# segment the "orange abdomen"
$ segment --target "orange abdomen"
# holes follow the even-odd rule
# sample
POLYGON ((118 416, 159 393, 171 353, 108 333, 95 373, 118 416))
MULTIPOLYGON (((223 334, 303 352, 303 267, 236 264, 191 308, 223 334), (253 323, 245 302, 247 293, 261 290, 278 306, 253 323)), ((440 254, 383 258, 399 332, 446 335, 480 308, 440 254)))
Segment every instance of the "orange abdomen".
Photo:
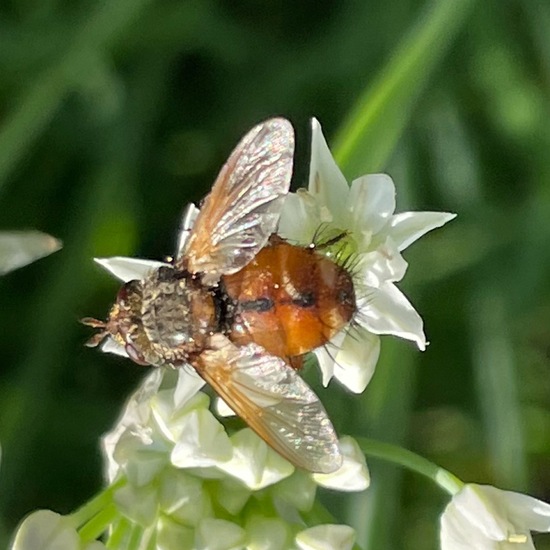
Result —
POLYGON ((251 342, 259 344, 272 354, 287 359, 301 355, 323 345, 347 324, 355 311, 355 298, 353 285, 350 274, 342 267, 311 249, 292 245, 278 239, 260 251, 248 265, 237 273, 222 277, 227 295, 234 305, 233 323, 230 329, 230 338, 237 343, 245 344, 251 342))

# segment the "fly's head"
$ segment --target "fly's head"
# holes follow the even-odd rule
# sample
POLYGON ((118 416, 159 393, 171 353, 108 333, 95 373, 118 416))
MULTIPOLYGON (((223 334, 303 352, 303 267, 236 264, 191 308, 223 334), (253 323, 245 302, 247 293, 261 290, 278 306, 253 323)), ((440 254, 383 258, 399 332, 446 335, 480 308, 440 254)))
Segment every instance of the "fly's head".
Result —
POLYGON ((129 357, 135 362, 141 365, 154 365, 158 363, 158 359, 151 349, 143 327, 142 317, 143 283, 137 280, 133 280, 122 286, 110 311, 107 321, 102 321, 92 318, 85 318, 80 321, 84 324, 100 330, 85 343, 89 347, 96 347, 107 338, 111 338, 115 343, 123 347, 129 357))

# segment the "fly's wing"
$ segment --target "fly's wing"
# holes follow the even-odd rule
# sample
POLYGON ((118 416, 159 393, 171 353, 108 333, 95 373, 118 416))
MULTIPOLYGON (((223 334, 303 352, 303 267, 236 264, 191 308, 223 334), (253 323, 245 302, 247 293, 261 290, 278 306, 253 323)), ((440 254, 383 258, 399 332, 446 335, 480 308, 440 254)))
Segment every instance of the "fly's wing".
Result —
POLYGON ((202 353, 196 368, 199 373, 240 417, 269 445, 294 465, 312 472, 329 473, 336 471, 343 463, 335 430, 320 400, 299 375, 280 358, 270 355, 261 347, 254 344, 238 347, 221 335, 214 335, 212 348, 202 353))
POLYGON ((236 272, 246 265, 265 245, 269 237, 276 229, 284 197, 288 193, 292 172, 294 145, 294 133, 290 122, 281 118, 274 118, 255 126, 239 143, 221 170, 195 221, 192 232, 183 250, 183 254, 176 260, 176 267, 185 268, 194 273, 203 273, 203 283, 216 283, 222 275, 236 272))

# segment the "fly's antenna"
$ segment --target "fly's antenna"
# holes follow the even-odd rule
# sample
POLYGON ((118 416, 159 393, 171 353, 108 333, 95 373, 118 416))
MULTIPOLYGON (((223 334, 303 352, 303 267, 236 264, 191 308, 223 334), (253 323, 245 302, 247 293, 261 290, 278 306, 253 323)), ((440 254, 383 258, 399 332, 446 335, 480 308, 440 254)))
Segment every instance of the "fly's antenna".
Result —
POLYGON ((95 334, 84 344, 88 347, 97 347, 103 340, 108 334, 107 323, 90 317, 85 317, 79 321, 84 325, 99 329, 102 329, 97 333, 95 334))

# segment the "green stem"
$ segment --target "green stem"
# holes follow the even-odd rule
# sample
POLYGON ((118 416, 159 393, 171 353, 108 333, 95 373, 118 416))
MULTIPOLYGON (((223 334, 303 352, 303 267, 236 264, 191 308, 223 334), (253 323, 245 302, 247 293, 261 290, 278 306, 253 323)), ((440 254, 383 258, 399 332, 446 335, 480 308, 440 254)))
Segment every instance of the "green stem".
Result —
POLYGON ((127 546, 127 550, 137 550, 140 548, 144 533, 144 528, 139 525, 134 524, 132 528, 130 539, 127 546))
POLYGON ((102 534, 103 534, 119 515, 117 508, 114 504, 110 504, 88 521, 79 531, 80 539, 84 542, 90 542, 95 540, 102 534))
POLYGON ((98 514, 112 504, 114 493, 126 484, 127 480, 122 478, 117 481, 100 492, 84 505, 68 516, 76 527, 83 525, 88 522, 98 514))
POLYGON ((408 469, 429 478, 451 495, 458 493, 463 488, 464 483, 454 475, 423 457, 411 451, 395 445, 362 437, 357 437, 356 439, 362 451, 368 456, 382 459, 389 462, 403 466, 408 469))
POLYGON ((146 550, 156 550, 157 548, 157 543, 156 545, 157 539, 157 531, 156 529, 151 532, 151 535, 147 545, 146 550))
POLYGON ((131 532, 131 525, 129 521, 125 518, 121 518, 116 524, 114 524, 110 535, 106 543, 106 548, 114 550, 119 550, 124 547, 124 541, 128 540, 131 532))

